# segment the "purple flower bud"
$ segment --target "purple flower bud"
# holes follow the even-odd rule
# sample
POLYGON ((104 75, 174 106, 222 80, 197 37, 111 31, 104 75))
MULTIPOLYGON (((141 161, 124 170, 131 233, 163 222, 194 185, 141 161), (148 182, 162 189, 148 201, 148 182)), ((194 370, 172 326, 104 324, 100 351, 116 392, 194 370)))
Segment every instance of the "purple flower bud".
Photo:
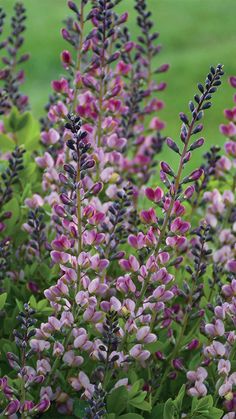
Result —
POLYGON ((72 59, 71 54, 68 50, 64 50, 61 54, 61 59, 64 64, 69 65, 72 63, 72 59))
POLYGON ((122 24, 126 22, 128 18, 128 13, 126 12, 122 14, 119 18, 119 24, 122 24))
POLYGON ((60 198, 63 204, 67 205, 71 205, 72 202, 70 198, 64 193, 63 192, 60 196, 60 198))
POLYGON ((180 112, 179 116, 182 122, 184 122, 187 126, 189 123, 189 121, 187 115, 184 114, 186 113, 180 112))
POLYGON ((155 73, 163 73, 167 71, 168 71, 169 67, 169 64, 164 64, 162 65, 158 68, 157 69, 156 71, 155 69, 155 73))
POLYGON ((54 210, 56 214, 60 217, 64 218, 66 215, 66 213, 64 209, 61 205, 56 204, 54 207, 54 210))
POLYGON ((188 151, 185 155, 183 159, 183 163, 185 164, 189 161, 191 157, 191 153, 188 151))
POLYGON ((189 150, 191 151, 196 149, 200 147, 204 144, 204 138, 200 138, 194 142, 190 147, 189 150))
POLYGON ((70 9, 76 13, 80 12, 79 11, 76 5, 73 1, 69 0, 68 2, 68 6, 70 9))
POLYGON ((166 140, 168 147, 177 153, 179 153, 180 152, 178 147, 176 143, 170 138, 168 137, 166 140))
POLYGON ((96 185, 95 183, 91 189, 91 192, 95 194, 96 195, 98 195, 101 191, 103 188, 103 183, 101 182, 97 182, 96 185))
POLYGON ((232 87, 235 88, 236 88, 236 77, 235 76, 231 76, 229 79, 229 81, 232 87))
POLYGON ((203 169, 199 168, 200 169, 197 169, 190 174, 189 179, 193 181, 197 181, 203 174, 204 173, 203 169))
POLYGON ((9 416, 14 414, 19 411, 20 406, 20 402, 16 399, 15 400, 11 400, 10 402, 4 411, 4 415, 7 416, 9 416))
POLYGON ((184 192, 184 197, 188 199, 191 198, 195 191, 195 187, 192 185, 187 188, 186 189, 184 192))
POLYGON ((38 293, 40 289, 37 283, 33 281, 29 281, 27 285, 27 287, 33 294, 37 294, 38 293))
POLYGON ((91 159, 92 160, 89 160, 82 165, 81 169, 84 170, 93 168, 95 165, 95 161, 91 159))
POLYGON ((18 371, 20 370, 19 360, 17 356, 14 354, 10 352, 7 352, 7 357, 10 367, 15 370, 18 371))
POLYGON ((181 370, 180 371, 184 370, 184 367, 182 359, 178 358, 177 358, 173 360, 172 363, 173 367, 177 370, 181 370))
POLYGON ((192 350, 196 349, 199 345, 199 341, 198 339, 194 339, 189 343, 187 344, 186 349, 191 350, 192 350))
POLYGON ((120 56, 120 52, 116 51, 118 52, 115 52, 115 53, 111 55, 107 61, 108 65, 109 64, 117 60, 120 56))
POLYGON ((12 212, 11 211, 7 211, 3 214, 2 219, 8 219, 12 217, 12 212))
POLYGON ((203 127, 203 126, 204 125, 200 124, 198 125, 193 129, 192 134, 195 134, 202 131, 203 127))
POLYGON ((36 405, 35 406, 31 412, 31 413, 35 413, 38 412, 42 413, 48 410, 50 406, 50 401, 47 397, 43 396, 45 397, 36 405))
POLYGON ((134 47, 135 46, 134 42, 130 41, 126 43, 124 47, 125 52, 129 53, 134 47))
POLYGON ((63 184, 67 184, 68 183, 68 179, 63 173, 59 173, 58 177, 59 177, 60 182, 63 184))
POLYGON ((172 176, 174 175, 174 173, 170 166, 165 162, 163 160, 161 163, 161 168, 163 172, 172 176))
POLYGON ((34 405, 33 401, 28 400, 24 401, 24 402, 20 409, 21 412, 29 412, 34 406, 34 405))
POLYGON ((160 360, 163 361, 161 360, 165 360, 165 357, 163 353, 164 352, 158 351, 156 352, 155 353, 156 357, 160 360))
POLYGON ((63 38, 67 41, 70 41, 71 37, 70 39, 70 35, 68 31, 64 28, 61 30, 61 34, 63 38))

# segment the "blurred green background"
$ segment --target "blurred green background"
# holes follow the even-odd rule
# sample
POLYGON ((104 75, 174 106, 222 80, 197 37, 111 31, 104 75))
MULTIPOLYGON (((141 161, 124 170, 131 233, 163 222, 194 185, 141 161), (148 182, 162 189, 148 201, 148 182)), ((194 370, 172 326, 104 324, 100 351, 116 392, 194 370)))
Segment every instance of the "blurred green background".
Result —
MULTIPOLYGON (((207 140, 206 149, 210 144, 223 143, 223 139, 218 130, 218 126, 224 119, 222 114, 224 107, 231 106, 233 92, 227 82, 228 76, 236 73, 236 0, 146 0, 152 13, 156 31, 160 32, 160 42, 163 48, 156 61, 157 65, 167 62, 171 66, 169 72, 158 76, 159 80, 167 81, 169 87, 158 96, 165 101, 166 106, 164 111, 158 115, 167 122, 166 134, 177 138, 180 124, 177 114, 181 111, 186 111, 188 102, 194 96, 197 82, 204 81, 207 72, 211 64, 224 63, 226 75, 224 79, 223 86, 215 96, 213 109, 207 111, 204 134, 207 140)), ((50 83, 53 78, 57 78, 61 75, 60 54, 61 50, 68 47, 61 37, 60 30, 62 26, 61 21, 70 14, 65 0, 24 0, 28 17, 25 50, 31 52, 31 59, 25 67, 27 80, 25 90, 30 96, 33 110, 36 115, 41 115, 50 90, 50 83)), ((130 12, 129 28, 136 36, 135 14, 133 10, 134 0, 123 0, 118 9, 130 12)), ((15 0, 0 0, 0 5, 10 14, 15 0)))

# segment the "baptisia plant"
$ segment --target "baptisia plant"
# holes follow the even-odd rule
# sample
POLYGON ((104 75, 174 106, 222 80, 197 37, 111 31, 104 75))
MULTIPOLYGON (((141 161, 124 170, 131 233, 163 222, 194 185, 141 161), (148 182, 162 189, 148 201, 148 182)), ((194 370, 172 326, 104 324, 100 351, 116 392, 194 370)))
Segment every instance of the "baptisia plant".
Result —
MULTIPOLYGON (((161 134, 166 125, 156 115, 164 107, 159 95, 166 83, 155 79, 169 67, 155 64, 160 48, 146 0, 136 0, 137 26, 141 34, 134 40, 126 25, 128 14, 124 10, 124 2, 117 0, 82 0, 78 3, 67 1, 73 16, 66 20, 61 34, 69 47, 60 54, 65 75, 52 83, 53 92, 45 108, 46 114, 41 120, 40 144, 32 129, 26 141, 21 131, 32 121, 24 109, 26 102, 19 93, 15 65, 25 60, 17 57, 24 28, 25 11, 21 4, 16 5, 16 17, 12 20, 13 34, 4 45, 12 58, 5 58, 7 69, 0 105, 4 118, 2 130, 6 144, 17 145, 16 149, 2 149, 5 168, 1 170, 0 197, 0 227, 3 237, 0 243, 2 288, 8 291, 0 295, 0 314, 4 324, 1 346, 0 412, 4 418, 63 417, 122 419, 159 418, 235 418, 235 376, 234 365, 235 343, 235 193, 234 110, 226 110, 229 125, 220 126, 227 138, 224 155, 216 145, 205 153, 202 164, 192 171, 188 168, 196 150, 204 145, 202 120, 221 81, 223 74, 222 64, 211 68, 204 83, 198 85, 198 92, 189 103, 189 115, 181 113, 180 142, 161 134), (160 161, 160 179, 152 179, 153 188, 147 184, 158 164, 157 158, 165 144, 178 162, 176 171, 167 161, 160 161), (10 213, 6 204, 13 208, 12 199, 19 207, 15 236, 9 226, 10 213), (12 326, 10 315, 13 307, 18 312, 17 323, 12 326), (22 188, 22 177, 30 172, 28 187, 22 188), (14 343, 10 343, 10 332, 13 328, 14 343), (18 285, 9 288, 9 280, 18 285)), ((0 34, 6 16, 0 11, 0 34)), ((235 79, 231 77, 231 85, 236 86, 235 79)))

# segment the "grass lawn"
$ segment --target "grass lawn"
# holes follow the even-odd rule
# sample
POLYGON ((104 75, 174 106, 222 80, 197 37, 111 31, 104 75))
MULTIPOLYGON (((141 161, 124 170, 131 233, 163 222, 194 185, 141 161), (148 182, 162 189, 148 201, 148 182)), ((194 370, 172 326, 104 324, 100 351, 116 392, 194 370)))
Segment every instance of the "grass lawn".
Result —
MULTIPOLYGON (((228 76, 236 73, 236 31, 235 26, 236 0, 147 0, 153 15, 156 26, 156 30, 160 32, 160 42, 164 47, 157 59, 157 65, 166 62, 170 63, 171 67, 169 72, 158 77, 168 82, 168 89, 159 95, 166 103, 166 107, 162 114, 167 123, 166 134, 178 138, 179 128, 178 112, 186 111, 188 102, 196 91, 196 85, 198 81, 203 81, 210 65, 214 65, 219 62, 224 64, 226 73, 223 86, 215 96, 213 108, 207 112, 204 134, 207 140, 206 148, 210 147, 208 143, 214 144, 224 142, 218 130, 219 123, 223 121, 222 110, 227 106, 232 106, 232 91, 227 83, 228 76)), ((62 49, 67 47, 60 35, 61 22, 68 14, 65 0, 23 0, 28 12, 26 50, 31 52, 31 59, 26 67, 27 82, 25 89, 30 96, 34 113, 41 114, 50 90, 50 81, 60 75, 61 69, 59 56, 62 49)), ((135 17, 133 10, 134 0, 123 0, 119 8, 130 12, 129 26, 132 33, 136 34, 135 17)), ((14 0, 0 0, 0 6, 10 12, 14 3, 14 0)))

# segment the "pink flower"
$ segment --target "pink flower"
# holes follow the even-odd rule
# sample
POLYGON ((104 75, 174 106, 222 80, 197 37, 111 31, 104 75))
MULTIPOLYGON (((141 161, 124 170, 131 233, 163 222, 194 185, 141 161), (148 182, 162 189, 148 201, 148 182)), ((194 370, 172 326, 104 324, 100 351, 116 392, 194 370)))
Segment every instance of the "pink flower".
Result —
POLYGON ((73 367, 77 367, 81 365, 83 362, 83 358, 80 356, 74 354, 76 353, 72 350, 66 351, 63 357, 63 362, 68 365, 73 367))
POLYGON ((148 209, 150 210, 142 210, 140 214, 140 218, 143 223, 151 224, 155 224, 157 223, 157 219, 155 211, 153 208, 148 209))
POLYGON ((61 80, 54 80, 52 83, 52 87, 56 92, 61 93, 68 93, 69 90, 69 86, 68 81, 64 78, 59 79, 61 80))
POLYGON ((229 81, 232 87, 235 88, 236 88, 236 77, 235 76, 231 76, 230 78, 229 76, 229 81))
POLYGON ((25 206, 26 204, 29 208, 34 209, 44 205, 44 201, 42 197, 40 195, 36 194, 35 194, 31 197, 33 198, 29 198, 25 199, 25 206))
POLYGON ((140 266, 139 262, 138 261, 135 256, 131 255, 128 260, 124 259, 121 259, 119 262, 120 265, 124 270, 129 271, 137 272, 139 270, 140 266))
POLYGON ((60 137, 59 133, 53 128, 50 128, 49 131, 43 131, 41 134, 41 140, 43 144, 48 145, 52 145, 58 142, 58 141, 60 137))
POLYGON ((132 68, 131 64, 127 64, 123 61, 119 61, 119 63, 117 65, 116 69, 118 73, 124 76, 125 76, 130 72, 132 68))
POLYGON ((193 397, 203 397, 207 395, 207 389, 205 385, 200 381, 196 381, 195 384, 196 385, 188 390, 188 394, 193 397))
POLYGON ((130 356, 134 358, 142 363, 149 358, 151 354, 150 353, 148 350, 144 350, 141 344, 136 344, 138 345, 133 346, 129 352, 130 356))
POLYGON ((145 243, 145 238, 144 234, 140 232, 140 233, 137 234, 137 236, 133 235, 129 235, 128 239, 128 243, 133 247, 137 249, 140 249, 144 247, 145 243))
POLYGON ((33 350, 37 352, 43 352, 45 350, 49 350, 50 346, 50 343, 45 340, 35 339, 31 339, 30 341, 30 345, 33 350))
POLYGON ((205 368, 201 367, 198 367, 196 371, 189 371, 187 372, 187 376, 188 380, 193 382, 196 381, 203 381, 207 378, 208 374, 205 368))
POLYGON ((222 124, 220 126, 220 130, 222 134, 228 137, 234 137, 236 134, 236 127, 234 123, 232 122, 230 122, 230 123, 226 125, 222 124))
POLYGON ((114 133, 108 137, 107 140, 107 144, 109 148, 118 149, 116 150, 121 150, 126 146, 127 140, 125 138, 117 137, 119 136, 115 133, 114 133))
POLYGON ((218 363, 218 370, 219 374, 224 375, 228 375, 231 369, 231 364, 229 360, 221 359, 220 359, 218 363))
POLYGON ((180 217, 177 217, 171 224, 171 231, 175 233, 184 234, 190 229, 190 223, 188 222, 183 221, 180 217))
POLYGON ((228 271, 233 273, 236 274, 236 260, 231 259, 231 260, 228 261, 226 266, 228 271))
POLYGON ((49 169, 53 167, 54 165, 54 161, 51 155, 47 152, 46 151, 43 157, 36 157, 35 160, 39 167, 44 169, 48 168, 49 169))
POLYGON ((53 262, 58 264, 59 263, 66 264, 70 259, 70 255, 67 253, 54 250, 51 253, 51 257, 53 262))
POLYGON ((229 297, 236 296, 236 279, 233 279, 230 284, 231 285, 223 285, 222 290, 223 294, 227 297, 229 297))
POLYGON ((157 189, 153 189, 149 187, 147 189, 146 187, 145 193, 148 199, 152 201, 157 203, 161 201, 164 195, 164 194, 163 190, 159 187, 155 188, 157 189))
POLYGON ((37 373, 40 374, 45 375, 51 371, 51 367, 49 361, 46 359, 42 359, 37 361, 37 373))
POLYGON ((160 131, 164 129, 165 127, 165 123, 158 118, 159 117, 154 117, 151 121, 149 126, 150 128, 151 129, 156 131, 160 131))
POLYGON ((152 333, 150 333, 150 327, 148 326, 142 326, 137 332, 136 337, 138 341, 143 341, 144 343, 148 343, 155 342, 157 339, 156 335, 152 333))

